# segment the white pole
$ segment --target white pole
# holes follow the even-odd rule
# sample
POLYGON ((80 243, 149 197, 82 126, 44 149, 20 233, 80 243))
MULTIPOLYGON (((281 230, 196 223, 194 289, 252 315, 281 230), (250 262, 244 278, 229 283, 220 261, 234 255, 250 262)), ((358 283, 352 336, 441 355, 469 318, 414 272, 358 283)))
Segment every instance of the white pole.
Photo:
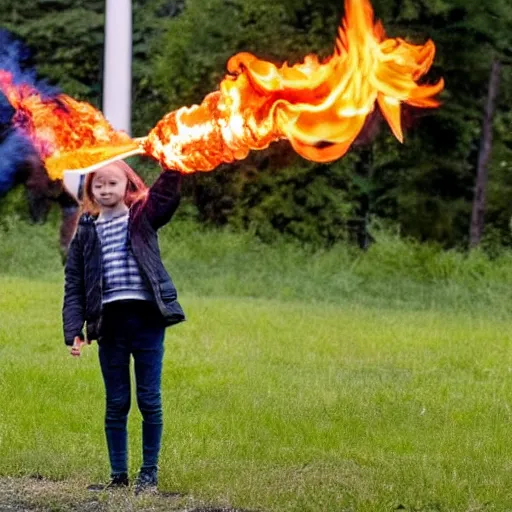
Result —
POLYGON ((132 84, 131 73, 132 49, 132 5, 131 0, 106 0, 105 40, 104 61, 103 106, 103 112, 105 116, 115 129, 123 130, 130 134, 131 128, 131 88, 132 84))

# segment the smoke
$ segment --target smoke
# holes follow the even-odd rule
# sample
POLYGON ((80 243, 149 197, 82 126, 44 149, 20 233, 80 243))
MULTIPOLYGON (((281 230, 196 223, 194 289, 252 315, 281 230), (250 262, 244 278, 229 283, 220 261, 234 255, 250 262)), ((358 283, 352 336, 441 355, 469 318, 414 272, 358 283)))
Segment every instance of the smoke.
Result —
MULTIPOLYGON (((30 165, 33 165, 36 154, 36 150, 22 132, 14 127, 11 122, 16 112, 2 91, 0 82, 0 196, 4 195, 19 181, 23 181, 30 165)), ((10 32, 0 29, 0 69, 7 71, 11 74, 15 85, 29 84, 34 90, 34 92, 46 98, 52 98, 58 95, 60 91, 46 82, 38 79, 35 70, 29 66, 30 51, 23 43, 15 39, 10 32)))
POLYGON ((9 72, 13 75, 14 83, 18 85, 24 84, 28 84, 34 88, 40 94, 45 98, 52 98, 58 95, 60 91, 57 87, 49 85, 46 81, 37 78, 37 74, 30 61, 31 56, 31 52, 25 44, 18 40, 8 31, 4 29, 0 29, 0 68, 9 72))

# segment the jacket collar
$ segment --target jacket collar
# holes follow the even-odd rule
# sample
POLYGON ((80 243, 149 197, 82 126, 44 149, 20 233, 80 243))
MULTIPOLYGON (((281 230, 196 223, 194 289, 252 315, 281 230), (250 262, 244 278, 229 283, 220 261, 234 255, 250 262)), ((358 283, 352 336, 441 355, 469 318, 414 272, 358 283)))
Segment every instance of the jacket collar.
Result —
POLYGON ((79 221, 79 225, 83 225, 88 226, 93 225, 95 221, 97 218, 97 216, 89 214, 90 213, 85 213, 80 217, 79 221))

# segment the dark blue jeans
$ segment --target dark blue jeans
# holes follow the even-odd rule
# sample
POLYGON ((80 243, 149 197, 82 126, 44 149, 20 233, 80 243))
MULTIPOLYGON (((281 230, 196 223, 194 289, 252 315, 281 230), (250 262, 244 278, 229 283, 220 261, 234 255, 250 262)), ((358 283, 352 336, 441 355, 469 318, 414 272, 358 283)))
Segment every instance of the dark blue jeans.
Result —
POLYGON ((143 469, 157 469, 163 427, 161 397, 161 380, 165 326, 156 305, 150 302, 132 300, 134 301, 118 301, 104 305, 101 332, 98 342, 99 348, 99 358, 106 391, 105 429, 112 476, 128 472, 127 453, 127 421, 131 399, 130 374, 130 360, 133 355, 136 385, 137 403, 142 416, 142 429, 143 469))

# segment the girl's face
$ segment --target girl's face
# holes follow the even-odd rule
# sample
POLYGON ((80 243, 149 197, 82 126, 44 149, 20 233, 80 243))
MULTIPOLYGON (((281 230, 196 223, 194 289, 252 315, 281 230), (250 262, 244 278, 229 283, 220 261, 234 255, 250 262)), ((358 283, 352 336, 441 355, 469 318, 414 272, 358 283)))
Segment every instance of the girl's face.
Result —
POLYGON ((95 173, 91 186, 92 193, 95 200, 101 208, 105 208, 109 209, 114 208, 124 201, 128 182, 127 177, 124 171, 113 166, 106 166, 95 173))

